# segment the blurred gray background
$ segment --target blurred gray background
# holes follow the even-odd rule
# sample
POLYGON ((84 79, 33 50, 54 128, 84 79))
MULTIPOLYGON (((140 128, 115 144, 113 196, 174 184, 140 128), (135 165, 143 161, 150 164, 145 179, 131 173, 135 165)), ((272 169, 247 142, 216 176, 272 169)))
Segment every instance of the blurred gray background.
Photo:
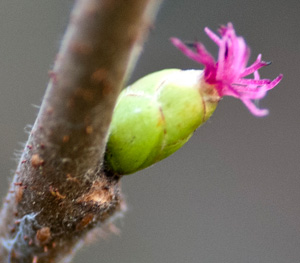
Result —
MULTIPOLYGON (((300 172, 299 106, 300 92, 299 81, 300 43, 300 0, 257 0, 249 1, 225 0, 167 0, 162 6, 154 29, 151 34, 132 78, 134 80, 149 72, 171 67, 186 68, 202 67, 187 59, 169 43, 169 37, 176 36, 186 40, 201 40, 215 56, 218 51, 202 30, 206 25, 215 31, 220 24, 232 21, 238 34, 244 36, 251 48, 253 61, 258 53, 262 53, 265 61, 273 61, 272 65, 260 71, 262 77, 274 78, 279 73, 285 74, 282 82, 261 102, 261 106, 270 109, 270 115, 262 119, 252 116, 240 101, 226 97, 222 100, 210 121, 200 128, 186 146, 169 158, 152 167, 122 179, 122 185, 128 204, 128 211, 118 223, 122 233, 118 236, 113 235, 82 250, 73 262, 100 263, 151 263, 155 262, 168 263, 284 263, 300 263, 300 172)), ((0 134, 0 148, 1 198, 5 196, 11 171, 15 168, 14 151, 21 148, 20 142, 25 142, 27 137, 23 128, 28 124, 33 124, 37 111, 31 104, 40 105, 48 79, 47 72, 51 67, 65 29, 73 2, 68 0, 1 0, 0 5, 0 134)))

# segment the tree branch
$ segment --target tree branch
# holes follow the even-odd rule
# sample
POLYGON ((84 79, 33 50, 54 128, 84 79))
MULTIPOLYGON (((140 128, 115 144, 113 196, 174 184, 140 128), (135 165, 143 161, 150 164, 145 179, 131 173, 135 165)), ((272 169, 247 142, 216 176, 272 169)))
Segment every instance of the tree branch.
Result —
POLYGON ((17 263, 68 262, 76 248, 80 247, 86 234, 121 209, 122 201, 117 177, 112 177, 104 174, 101 168, 108 130, 115 102, 126 77, 138 55, 143 40, 159 5, 160 0, 78 0, 73 10, 68 27, 53 69, 50 73, 50 81, 39 113, 23 153, 1 214, 0 236, 2 241, 2 248, 0 248, 0 261, 17 263))

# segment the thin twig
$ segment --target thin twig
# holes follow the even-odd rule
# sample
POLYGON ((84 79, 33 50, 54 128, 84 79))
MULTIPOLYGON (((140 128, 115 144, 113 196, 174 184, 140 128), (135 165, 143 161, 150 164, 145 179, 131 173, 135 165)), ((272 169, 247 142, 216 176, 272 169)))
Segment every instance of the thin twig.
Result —
POLYGON ((125 78, 137 57, 139 49, 159 5, 160 0, 78 0, 72 12, 70 22, 68 27, 53 69, 50 73, 50 81, 39 113, 23 153, 1 213, 0 237, 2 244, 0 251, 0 262, 26 263, 65 262, 72 258, 73 253, 82 243, 83 238, 100 223, 106 221, 117 211, 121 210, 122 202, 118 182, 119 178, 106 175, 100 170, 109 126, 116 99, 124 83, 125 78))

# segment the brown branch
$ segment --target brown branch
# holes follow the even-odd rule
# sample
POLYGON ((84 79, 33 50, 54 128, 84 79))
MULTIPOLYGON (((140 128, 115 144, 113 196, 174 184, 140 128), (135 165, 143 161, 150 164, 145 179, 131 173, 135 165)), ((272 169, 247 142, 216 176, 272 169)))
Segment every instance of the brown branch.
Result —
POLYGON ((68 27, 53 69, 50 73, 50 81, 39 113, 23 153, 1 214, 0 236, 2 243, 0 250, 0 262, 19 263, 68 262, 76 248, 81 246, 83 238, 97 226, 121 209, 122 202, 118 182, 119 178, 107 176, 100 170, 109 126, 115 101, 123 85, 125 78, 137 56, 139 48, 147 30, 151 26, 153 15, 157 10, 160 0, 79 0, 74 7, 68 27))

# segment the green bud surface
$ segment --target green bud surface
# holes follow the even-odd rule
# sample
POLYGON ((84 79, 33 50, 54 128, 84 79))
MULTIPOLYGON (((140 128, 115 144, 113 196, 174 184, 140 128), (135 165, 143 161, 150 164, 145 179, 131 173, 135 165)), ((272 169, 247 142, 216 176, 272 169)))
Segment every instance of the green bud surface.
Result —
POLYGON ((189 139, 195 130, 211 116, 217 105, 219 98, 214 88, 201 81, 203 76, 203 71, 197 70, 166 69, 161 71, 155 72, 140 79, 133 84, 122 91, 119 97, 113 114, 105 156, 105 169, 115 174, 123 175, 130 174, 147 167, 169 156, 183 146, 189 139))

